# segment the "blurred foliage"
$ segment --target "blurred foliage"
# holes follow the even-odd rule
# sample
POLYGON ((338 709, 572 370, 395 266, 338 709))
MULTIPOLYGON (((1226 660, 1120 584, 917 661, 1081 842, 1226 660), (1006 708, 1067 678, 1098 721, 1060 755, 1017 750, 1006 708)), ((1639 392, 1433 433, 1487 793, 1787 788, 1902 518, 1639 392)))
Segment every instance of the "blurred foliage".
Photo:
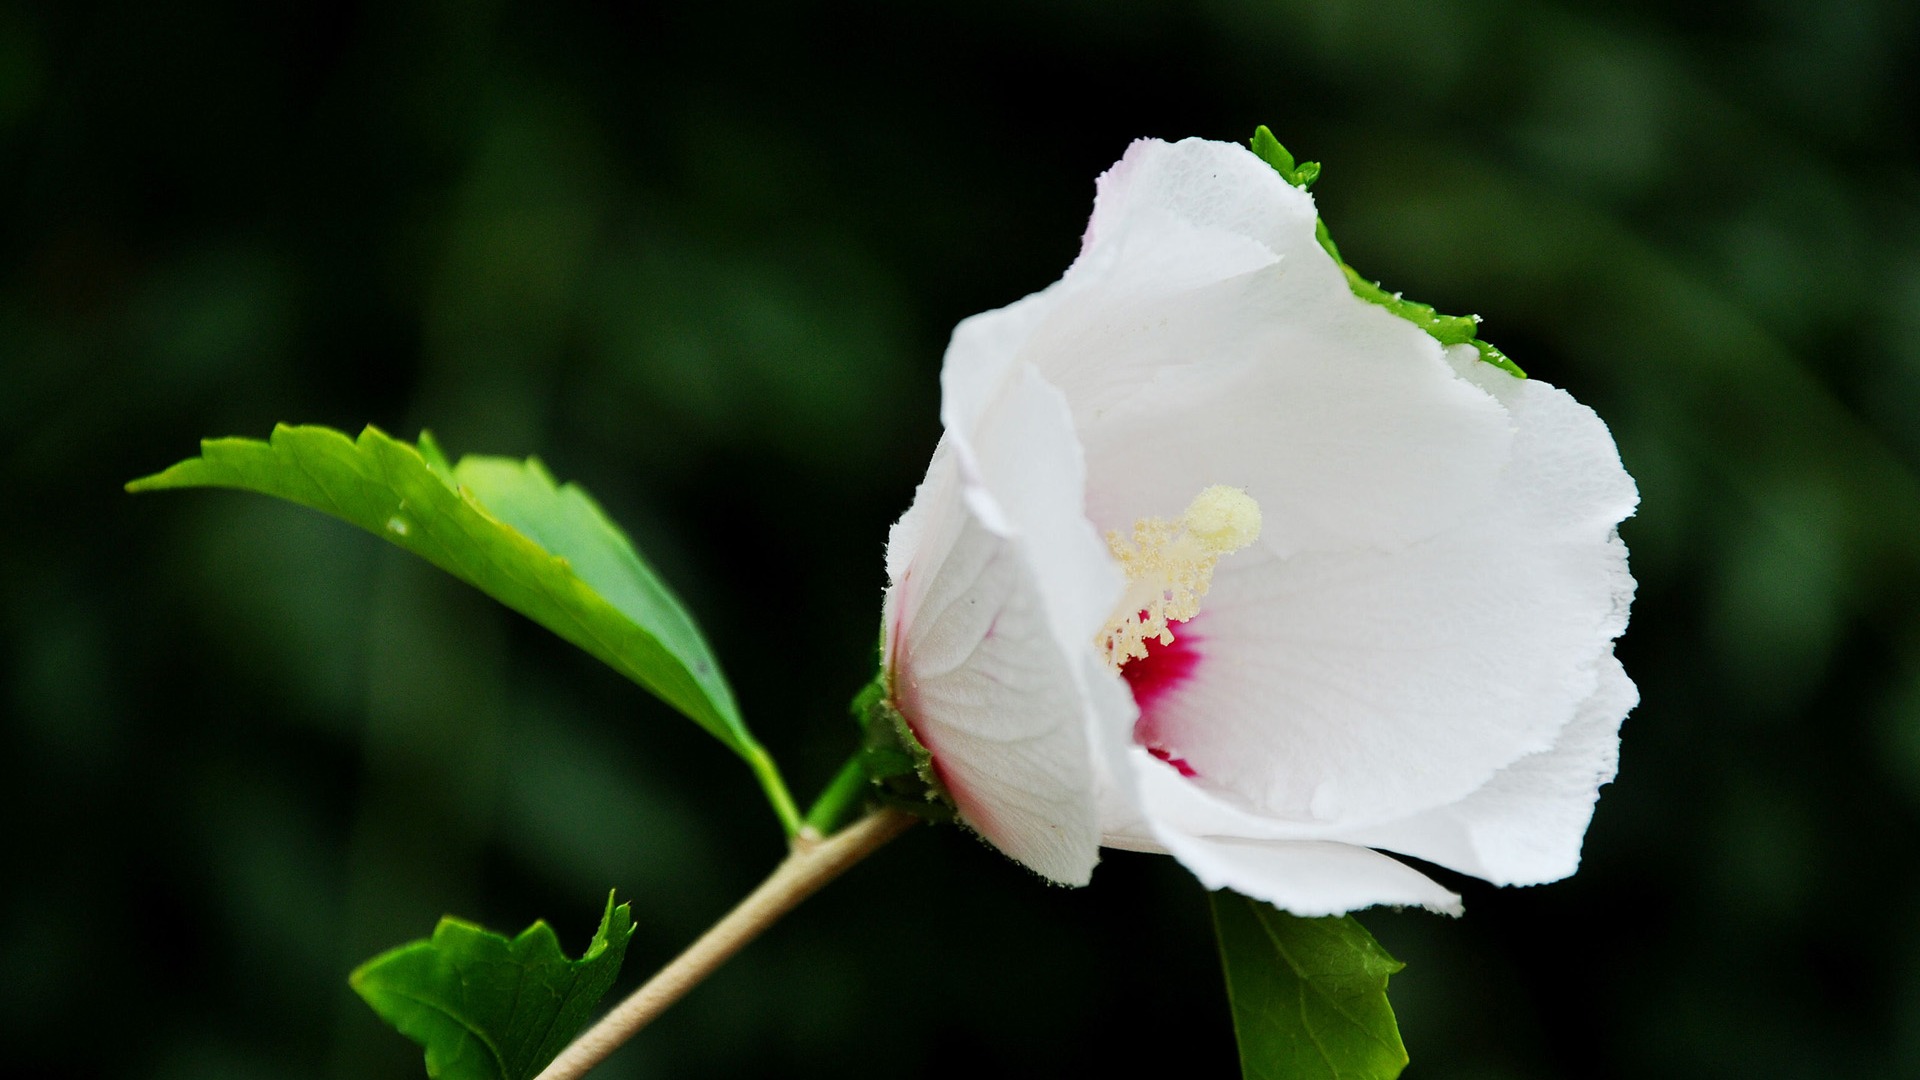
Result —
MULTIPOLYGON (((781 837, 732 756, 594 662, 441 574, 319 515, 224 493, 132 500, 119 485, 189 454, 203 434, 264 435, 277 420, 435 431, 461 451, 542 456, 625 523, 707 628, 750 721, 807 795, 852 746, 844 702, 869 674, 885 528, 906 504, 936 437, 937 362, 953 322, 1050 283, 1073 256, 1097 175, 1138 135, 1245 138, 1259 122, 1326 169, 1314 190, 1347 258, 1392 289, 1465 313, 1534 376, 1571 389, 1610 421, 1645 502, 1625 531, 1643 588, 1621 654, 1644 693, 1575 880, 1516 892, 1465 882, 1466 919, 1375 912, 1365 923, 1407 967, 1392 988, 1417 1077, 1776 1077, 1920 1075, 1920 439, 1920 122, 1911 110, 1920 9, 1902 3, 1240 0, 622 5, 453 3, 243 5, 206 0, 174 5, 0 3, 0 660, 10 879, 0 898, 0 1030, 16 1073, 38 1077, 413 1077, 419 1057, 351 996, 345 973, 449 912, 493 926, 571 919, 617 885, 635 904, 626 984, 679 949, 776 861, 781 837)), ((1114 854, 1087 891, 1052 890, 957 831, 925 829, 899 842, 759 941, 605 1067, 619 1076, 1040 1075, 1166 1059, 1197 1075, 1230 1075, 1234 1048, 1201 891, 1169 860, 1114 854)))

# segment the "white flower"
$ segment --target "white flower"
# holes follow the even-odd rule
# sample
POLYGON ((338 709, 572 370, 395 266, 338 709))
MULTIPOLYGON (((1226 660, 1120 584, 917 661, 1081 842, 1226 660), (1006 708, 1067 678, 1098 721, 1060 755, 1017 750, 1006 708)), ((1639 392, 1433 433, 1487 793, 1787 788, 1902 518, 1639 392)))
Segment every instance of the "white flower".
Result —
POLYGON ((1444 347, 1410 322, 1353 295, 1340 267, 1316 240, 1314 202, 1246 149, 1228 143, 1140 141, 1102 178, 1081 254, 1060 282, 1011 306, 961 322, 942 370, 944 436, 912 506, 889 537, 884 662, 895 704, 924 746, 963 820, 1000 850, 1057 883, 1085 884, 1102 845, 1172 853, 1209 888, 1229 887, 1306 916, 1392 903, 1458 911, 1458 897, 1380 848, 1509 885, 1551 881, 1573 873, 1599 786, 1614 775, 1618 728, 1637 693, 1612 655, 1634 587, 1615 528, 1638 500, 1604 424, 1562 390, 1482 364, 1471 346, 1444 347))

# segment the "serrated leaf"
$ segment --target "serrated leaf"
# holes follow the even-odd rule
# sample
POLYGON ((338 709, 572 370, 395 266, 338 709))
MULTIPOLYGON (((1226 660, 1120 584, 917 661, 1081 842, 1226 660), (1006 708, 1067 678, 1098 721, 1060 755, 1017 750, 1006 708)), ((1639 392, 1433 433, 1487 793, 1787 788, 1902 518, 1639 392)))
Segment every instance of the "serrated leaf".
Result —
POLYGON ((645 564, 631 543, 580 487, 557 484, 538 460, 469 457, 452 467, 427 434, 417 449, 370 426, 355 441, 328 427, 278 425, 268 441, 229 437, 202 441, 202 455, 127 485, 134 492, 200 487, 236 488, 276 496, 341 518, 427 559, 581 647, 685 714, 757 766, 765 756, 746 728, 716 661, 690 616, 645 564))
POLYGON ((1404 966, 1385 951, 1353 917, 1301 918, 1228 891, 1213 892, 1211 900, 1244 1077, 1248 1080, 1394 1080, 1408 1061, 1386 993, 1388 978, 1404 966))
MULTIPOLYGON (((1379 305, 1419 327, 1443 345, 1467 344, 1474 347, 1481 360, 1520 378, 1526 378, 1524 371, 1499 349, 1477 337, 1478 316, 1442 316, 1431 306, 1408 300, 1360 274, 1344 261, 1323 220, 1316 219, 1316 236, 1321 245, 1344 270, 1351 291, 1360 298, 1379 305)), ((1319 176, 1322 167, 1316 162, 1297 162, 1265 125, 1259 125, 1250 141, 1250 149, 1291 185, 1305 189, 1319 176)))
POLYGON ((628 904, 615 905, 611 893, 599 929, 579 960, 567 960, 551 927, 539 921, 513 939, 451 917, 442 918, 430 939, 412 942, 377 956, 352 973, 349 984, 383 1019, 424 1048, 427 1075, 438 1080, 531 1080, 581 1031, 617 975, 634 928, 628 904))

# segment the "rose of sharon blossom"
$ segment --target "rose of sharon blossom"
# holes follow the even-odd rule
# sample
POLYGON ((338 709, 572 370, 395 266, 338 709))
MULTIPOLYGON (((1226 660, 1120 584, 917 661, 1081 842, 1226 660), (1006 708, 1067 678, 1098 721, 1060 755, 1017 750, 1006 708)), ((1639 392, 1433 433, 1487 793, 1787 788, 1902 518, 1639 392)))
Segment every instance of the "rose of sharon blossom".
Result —
POLYGON ((1472 346, 1444 347, 1410 322, 1353 295, 1340 267, 1316 240, 1313 199, 1237 144, 1142 141, 1102 178, 1080 255, 1056 285, 957 326, 942 369, 944 435, 914 502, 889 536, 884 661, 891 694, 965 823, 1006 854, 1059 884, 1085 884, 1103 846, 1172 853, 1209 888, 1227 887, 1306 916, 1392 903, 1458 912, 1458 896, 1385 852, 1399 852, 1501 884, 1543 883, 1573 873, 1599 787, 1614 775, 1620 723, 1638 695, 1613 655, 1634 587, 1616 527, 1638 500, 1604 423, 1563 391, 1480 362, 1472 346))

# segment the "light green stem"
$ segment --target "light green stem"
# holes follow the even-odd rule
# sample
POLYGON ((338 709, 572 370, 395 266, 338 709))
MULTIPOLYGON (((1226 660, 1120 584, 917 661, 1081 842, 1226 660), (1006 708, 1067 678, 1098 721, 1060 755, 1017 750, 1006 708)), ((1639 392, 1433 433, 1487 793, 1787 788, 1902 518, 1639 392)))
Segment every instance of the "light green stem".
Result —
POLYGON ((833 832, 860 804, 861 799, 869 787, 868 777, 862 763, 862 755, 858 751, 841 768, 806 813, 802 827, 815 835, 824 836, 833 832))
POLYGON ((755 742, 746 745, 741 752, 760 783, 780 821, 787 838, 791 840, 798 835, 802 824, 800 812, 775 762, 763 747, 755 742))

